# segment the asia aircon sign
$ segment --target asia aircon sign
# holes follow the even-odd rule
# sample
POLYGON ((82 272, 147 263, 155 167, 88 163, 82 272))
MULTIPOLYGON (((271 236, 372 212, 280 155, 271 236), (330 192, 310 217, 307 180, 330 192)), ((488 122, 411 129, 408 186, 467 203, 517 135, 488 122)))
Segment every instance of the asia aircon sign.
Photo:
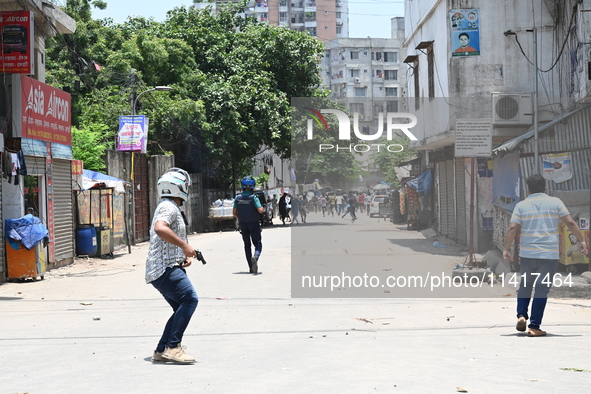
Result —
POLYGON ((34 14, 30 11, 0 11, 0 34, 1 42, 0 44, 2 51, 0 55, 0 73, 25 74, 34 74, 34 14))
POLYGON ((13 102, 20 102, 20 106, 14 107, 14 117, 15 135, 20 137, 71 146, 71 98, 70 94, 23 75, 13 75, 13 84, 12 88, 13 102))

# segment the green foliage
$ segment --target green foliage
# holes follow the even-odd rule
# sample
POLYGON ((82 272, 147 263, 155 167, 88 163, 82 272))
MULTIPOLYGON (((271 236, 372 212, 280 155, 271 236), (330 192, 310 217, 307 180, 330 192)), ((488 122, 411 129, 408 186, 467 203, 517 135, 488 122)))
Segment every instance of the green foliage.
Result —
POLYGON ((84 161, 84 168, 93 171, 102 171, 106 166, 103 159, 104 152, 108 148, 108 144, 103 141, 103 136, 108 128, 108 126, 101 124, 90 124, 81 130, 72 126, 72 143, 73 159, 84 161))
POLYGON ((395 134, 392 141, 388 144, 399 144, 403 146, 404 150, 400 152, 390 152, 385 149, 383 149, 373 154, 370 160, 371 164, 376 167, 381 173, 385 175, 385 179, 387 183, 391 183, 394 190, 400 188, 400 182, 396 174, 395 169, 401 161, 403 161, 415 155, 416 153, 408 149, 410 142, 410 140, 404 136, 395 134))
POLYGON ((265 186, 269 180, 270 178, 269 174, 265 173, 263 173, 258 177, 253 177, 255 180, 257 185, 261 186, 265 186))
POLYGON ((322 84, 317 61, 324 51, 323 44, 305 33, 272 26, 238 16, 245 4, 222 7, 218 13, 183 6, 170 11, 163 23, 140 17, 129 18, 124 24, 114 24, 110 19, 92 20, 91 7, 103 8, 106 4, 99 0, 68 0, 64 10, 77 21, 76 34, 59 36, 47 41, 47 83, 60 88, 68 85, 72 92, 72 124, 82 130, 97 123, 108 125, 99 141, 111 147, 117 133, 119 116, 130 114, 132 100, 138 94, 155 86, 172 86, 174 91, 149 93, 141 96, 136 111, 150 118, 149 139, 160 143, 150 145, 150 149, 171 150, 189 160, 197 160, 201 171, 213 176, 224 185, 229 185, 242 174, 250 170, 252 158, 263 146, 272 149, 284 158, 289 158, 291 138, 290 101, 292 97, 325 96, 318 88, 322 84))

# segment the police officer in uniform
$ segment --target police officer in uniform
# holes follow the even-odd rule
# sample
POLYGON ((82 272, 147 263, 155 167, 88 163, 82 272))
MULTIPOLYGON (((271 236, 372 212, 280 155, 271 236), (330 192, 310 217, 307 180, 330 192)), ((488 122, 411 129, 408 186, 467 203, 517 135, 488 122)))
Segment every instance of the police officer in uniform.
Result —
POLYGON ((234 203, 233 214, 239 221, 240 230, 243 238, 246 259, 249 266, 250 272, 254 274, 258 273, 258 262, 262 249, 262 240, 260 222, 260 214, 264 213, 264 208, 258 198, 253 191, 255 185, 255 181, 250 175, 242 179, 241 184, 243 192, 236 197, 234 203), (254 256, 252 253, 252 245, 254 244, 255 249, 254 256))

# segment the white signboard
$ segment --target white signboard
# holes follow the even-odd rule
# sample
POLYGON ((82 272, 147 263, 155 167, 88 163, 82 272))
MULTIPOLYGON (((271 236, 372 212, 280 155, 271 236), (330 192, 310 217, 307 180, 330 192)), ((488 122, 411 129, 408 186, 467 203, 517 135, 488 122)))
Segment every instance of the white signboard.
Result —
POLYGON ((492 149, 492 119, 459 119, 456 121, 455 144, 455 157, 490 157, 492 149))

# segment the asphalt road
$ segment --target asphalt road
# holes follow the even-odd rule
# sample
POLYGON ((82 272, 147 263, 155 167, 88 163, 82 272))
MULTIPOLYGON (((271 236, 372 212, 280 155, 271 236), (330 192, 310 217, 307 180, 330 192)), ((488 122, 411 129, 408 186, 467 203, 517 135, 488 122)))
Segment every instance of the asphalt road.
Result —
POLYGON ((152 364, 149 360, 171 310, 154 288, 143 281, 147 243, 132 247, 132 254, 117 254, 114 259, 77 260, 76 264, 48 272, 44 281, 0 285, 0 393, 279 393, 456 393, 459 386, 472 393, 536 392, 540 393, 587 392, 591 386, 591 300, 549 300, 543 327, 550 335, 542 338, 529 338, 515 330, 515 290, 499 286, 468 289, 472 296, 465 298, 456 287, 445 297, 430 292, 430 287, 407 286, 402 289, 379 285, 368 289, 351 285, 306 288, 301 286, 302 276, 329 276, 343 275, 353 277, 364 274, 379 278, 450 274, 453 267, 464 259, 458 247, 436 248, 420 234, 376 218, 361 216, 358 222, 312 214, 306 225, 273 227, 263 231, 264 246, 259 275, 249 275, 238 232, 213 233, 190 236, 190 242, 204 253, 208 265, 195 263, 187 269, 201 300, 182 342, 198 361, 195 365, 152 364))

